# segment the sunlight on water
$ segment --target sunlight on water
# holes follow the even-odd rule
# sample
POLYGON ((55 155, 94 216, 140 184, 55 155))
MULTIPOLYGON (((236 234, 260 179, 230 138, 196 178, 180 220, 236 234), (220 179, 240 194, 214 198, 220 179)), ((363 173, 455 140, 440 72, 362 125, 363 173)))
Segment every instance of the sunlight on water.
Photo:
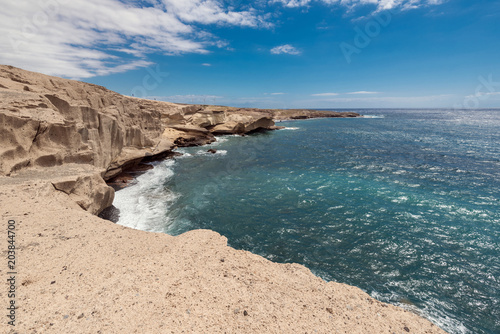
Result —
POLYGON ((392 110, 362 110, 368 117, 356 119, 321 119, 280 123, 289 129, 244 137, 234 136, 223 137, 208 147, 183 148, 178 151, 185 155, 161 163, 137 179, 135 185, 117 192, 115 204, 120 210, 120 224, 136 228, 176 235, 192 229, 205 228, 214 230, 226 236, 233 247, 251 251, 274 261, 302 263, 322 278, 358 286, 377 299, 407 308, 426 317, 451 333, 500 333, 500 199, 500 111, 392 110), (216 148, 217 154, 207 153, 208 148, 216 148))

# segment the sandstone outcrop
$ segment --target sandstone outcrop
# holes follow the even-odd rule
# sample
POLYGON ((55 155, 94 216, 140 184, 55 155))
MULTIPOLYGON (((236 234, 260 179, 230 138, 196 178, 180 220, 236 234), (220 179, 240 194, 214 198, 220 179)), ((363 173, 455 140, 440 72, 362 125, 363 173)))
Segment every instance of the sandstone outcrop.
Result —
MULTIPOLYGON (((216 133, 245 133, 261 128, 270 129, 274 124, 270 116, 252 112, 242 115, 211 109, 206 106, 187 105, 141 99, 122 95, 92 84, 52 77, 7 66, 0 66, 0 175, 10 175, 28 168, 39 169, 74 164, 88 165, 100 170, 103 179, 108 180, 135 166, 145 158, 161 157, 177 146, 193 146, 214 142, 216 133), (216 127, 223 127, 222 131, 216 131, 216 127)), ((68 192, 83 207, 95 213, 101 209, 82 202, 91 202, 91 197, 86 201, 76 195, 80 186, 87 188, 80 179, 75 189, 68 192)))
POLYGON ((187 105, 141 99, 121 95, 99 86, 76 81, 63 79, 26 71, 8 66, 0 66, 0 175, 8 175, 19 170, 30 167, 49 167, 72 163, 90 164, 95 167, 106 169, 105 178, 110 178, 121 172, 122 167, 148 156, 160 155, 178 145, 200 145, 214 140, 214 134, 223 133, 247 133, 261 128, 270 129, 274 124, 271 115, 247 110, 237 113, 222 109, 217 110, 206 106, 187 105))
MULTIPOLYGON (((180 104, 142 99, 122 95, 97 85, 54 77, 23 70, 14 67, 0 65, 0 175, 10 175, 28 168, 44 168, 75 164, 89 165, 100 170, 104 180, 108 180, 137 165, 145 158, 164 157, 176 146, 196 146, 213 142, 216 134, 244 134, 260 130, 272 130, 281 128, 275 126, 273 119, 291 119, 321 117, 355 117, 360 115, 353 113, 338 113, 327 111, 301 110, 280 110, 180 104)), ((94 212, 93 206, 87 206, 94 212)))

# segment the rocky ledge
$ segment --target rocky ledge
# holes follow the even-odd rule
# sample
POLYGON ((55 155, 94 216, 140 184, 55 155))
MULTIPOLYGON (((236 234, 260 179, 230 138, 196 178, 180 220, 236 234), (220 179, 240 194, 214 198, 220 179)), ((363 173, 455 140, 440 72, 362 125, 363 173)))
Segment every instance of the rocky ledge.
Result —
MULTIPOLYGON (((345 285, 321 280, 304 267, 296 264, 276 264, 256 255, 228 247, 226 239, 215 232, 203 230, 189 232, 177 237, 132 230, 101 219, 95 215, 113 203, 114 190, 104 182, 145 159, 165 157, 176 146, 198 145, 214 141, 214 134, 241 134, 264 129, 275 129, 274 119, 291 119, 328 116, 351 117, 356 114, 303 111, 243 109, 224 107, 174 104, 123 96, 99 86, 34 73, 8 66, 0 66, 0 200, 2 223, 15 225, 16 262, 16 325, 10 332, 31 333, 271 333, 445 333, 428 321, 408 311, 376 301, 359 289, 345 285)), ((2 237, 1 249, 6 258, 7 239, 2 237)), ((7 294, 1 293, 2 305, 8 305, 7 294)))

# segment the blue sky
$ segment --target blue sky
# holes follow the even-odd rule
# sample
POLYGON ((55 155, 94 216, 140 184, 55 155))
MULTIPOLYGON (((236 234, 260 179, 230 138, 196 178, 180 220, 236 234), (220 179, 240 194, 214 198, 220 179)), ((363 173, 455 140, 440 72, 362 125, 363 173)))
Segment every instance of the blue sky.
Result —
POLYGON ((95 0, 44 0, 5 3, 0 14, 0 63, 102 85, 123 94, 176 102, 218 104, 246 107, 281 108, 330 108, 405 107, 477 108, 500 107, 500 1, 442 0, 259 0, 251 2, 236 0, 147 0, 143 1, 95 0))

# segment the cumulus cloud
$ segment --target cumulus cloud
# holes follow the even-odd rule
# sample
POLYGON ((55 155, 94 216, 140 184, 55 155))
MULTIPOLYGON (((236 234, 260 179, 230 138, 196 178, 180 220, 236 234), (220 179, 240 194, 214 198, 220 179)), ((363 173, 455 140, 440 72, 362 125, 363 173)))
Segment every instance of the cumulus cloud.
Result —
POLYGON ((290 44, 287 44, 283 45, 277 46, 271 49, 270 52, 273 54, 284 54, 297 55, 301 54, 301 52, 290 44))
POLYGON ((274 0, 271 2, 278 2, 283 4, 283 6, 291 8, 295 7, 299 7, 307 5, 312 1, 310 0, 274 0))
POLYGON ((129 0, 125 2, 117 0, 51 0, 46 2, 38 1, 9 1, 3 4, 0 14, 0 63, 8 64, 53 75, 75 78, 83 78, 120 72, 151 65, 144 56, 151 52, 159 52, 169 55, 188 53, 207 53, 210 47, 223 47, 228 44, 198 26, 210 24, 253 27, 266 26, 265 18, 250 10, 244 11, 226 10, 218 0, 151 0, 147 3, 140 3, 129 0))
MULTIPOLYGON (((24 1, 4 1, 0 15, 0 63, 12 65, 48 74, 73 78, 87 78, 98 75, 106 75, 148 66, 152 64, 147 58, 148 54, 157 53, 172 55, 191 53, 204 54, 215 48, 231 49, 227 41, 222 40, 208 31, 208 25, 259 28, 268 28, 272 26, 271 19, 272 12, 267 5, 278 3, 287 7, 302 7, 317 3, 343 6, 349 9, 361 5, 372 5, 377 10, 397 8, 406 9, 427 5, 437 5, 443 0, 267 0, 248 3, 225 0, 49 0, 40 1, 26 0, 24 1)), ((285 54, 298 55, 302 52, 288 43, 271 49, 271 54, 285 54)))

